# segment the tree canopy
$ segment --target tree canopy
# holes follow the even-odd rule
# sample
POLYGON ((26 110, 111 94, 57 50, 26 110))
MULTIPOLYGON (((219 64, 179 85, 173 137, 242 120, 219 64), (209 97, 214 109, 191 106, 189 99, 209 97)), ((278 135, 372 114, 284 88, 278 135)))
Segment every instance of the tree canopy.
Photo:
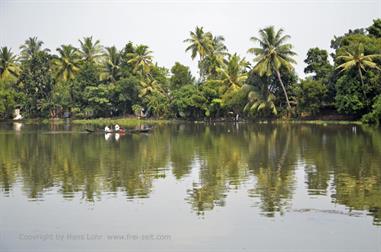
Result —
POLYGON ((339 115, 345 115, 368 122, 380 122, 379 104, 381 92, 381 19, 376 19, 369 27, 353 29, 342 35, 334 37, 331 41, 331 54, 325 49, 315 47, 308 50, 304 61, 306 65, 304 72, 307 76, 303 79, 299 79, 294 69, 296 54, 290 41, 291 36, 286 34, 283 29, 270 26, 259 30, 250 40, 256 44, 247 50, 250 55, 255 55, 253 61, 247 60, 241 55, 228 50, 223 36, 215 34, 198 25, 184 41, 185 53, 189 52, 191 59, 197 59, 199 77, 195 79, 189 67, 177 62, 169 69, 161 66, 156 62, 151 49, 146 45, 127 42, 124 47, 103 46, 100 41, 91 36, 80 39, 77 47, 69 44, 62 45, 53 51, 43 47, 44 43, 36 37, 29 37, 20 48, 20 54, 16 55, 8 46, 0 47, 0 94, 4 101, 0 107, 0 117, 5 118, 11 117, 11 111, 16 108, 20 108, 25 117, 62 117, 66 111, 72 116, 80 118, 122 116, 133 114, 155 117, 178 118, 196 120, 204 120, 236 118, 257 119, 265 118, 317 116, 328 112, 339 115))

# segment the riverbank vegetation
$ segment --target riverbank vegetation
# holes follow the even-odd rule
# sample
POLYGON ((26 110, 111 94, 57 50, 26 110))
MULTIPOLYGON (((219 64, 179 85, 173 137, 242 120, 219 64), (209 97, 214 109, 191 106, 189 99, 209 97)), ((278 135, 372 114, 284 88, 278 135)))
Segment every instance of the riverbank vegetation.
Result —
POLYGON ((248 49, 248 54, 254 56, 253 61, 249 61, 236 53, 228 51, 223 36, 215 35, 201 27, 196 27, 185 41, 185 51, 198 62, 199 76, 193 76, 188 67, 176 62, 170 70, 160 66, 155 61, 148 46, 129 42, 122 48, 101 46, 100 41, 90 37, 81 38, 77 47, 70 45, 62 45, 54 51, 44 48, 44 44, 36 37, 28 38, 20 48, 20 52, 17 56, 13 50, 5 46, 0 49, 0 118, 10 118, 15 108, 19 108, 24 116, 30 118, 53 118, 72 117, 80 119, 89 119, 103 117, 122 117, 128 115, 157 118, 174 118, 194 120, 210 120, 224 118, 270 119, 307 117, 320 119, 325 116, 344 115, 346 119, 361 119, 368 123, 379 123, 381 116, 381 19, 377 19, 367 28, 349 30, 346 34, 332 38, 330 55, 326 49, 312 48, 308 51, 305 61, 307 65, 304 71, 308 76, 303 79, 299 79, 294 69, 295 64, 293 46, 289 42, 290 37, 282 30, 271 26, 261 29, 258 34, 252 37, 253 47, 248 49))

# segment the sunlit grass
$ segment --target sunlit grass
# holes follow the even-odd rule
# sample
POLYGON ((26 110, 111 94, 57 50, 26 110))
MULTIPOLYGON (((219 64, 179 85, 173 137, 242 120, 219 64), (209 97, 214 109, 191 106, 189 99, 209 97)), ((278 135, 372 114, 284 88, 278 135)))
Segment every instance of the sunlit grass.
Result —
MULTIPOLYGON (((159 125, 166 124, 174 122, 190 122, 188 121, 181 121, 170 119, 149 119, 127 118, 99 118, 95 119, 69 119, 69 121, 62 119, 26 119, 21 122, 28 124, 61 124, 69 122, 69 123, 79 125, 91 125, 102 126, 119 124, 120 126, 129 127, 133 127, 141 125, 159 125)), ((326 125, 363 125, 361 121, 320 120, 285 120, 280 119, 276 120, 263 120, 257 121, 243 120, 239 123, 258 123, 262 124, 264 123, 287 124, 301 124, 326 125)), ((204 123, 208 121, 193 121, 193 123, 204 123)), ((226 121, 221 123, 227 123, 226 121)), ((213 121, 215 123, 219 122, 213 121)))
POLYGON ((276 121, 279 122, 283 123, 285 122, 299 124, 310 124, 321 125, 325 125, 330 124, 330 125, 334 124, 338 125, 362 125, 361 121, 347 121, 329 120, 291 120, 289 121, 276 121))
POLYGON ((147 119, 127 118, 100 118, 96 119, 74 119, 71 121, 73 124, 88 125, 95 125, 99 126, 112 125, 118 124, 121 126, 128 127, 132 127, 142 125, 151 125, 166 124, 170 122, 169 120, 155 119, 147 119))

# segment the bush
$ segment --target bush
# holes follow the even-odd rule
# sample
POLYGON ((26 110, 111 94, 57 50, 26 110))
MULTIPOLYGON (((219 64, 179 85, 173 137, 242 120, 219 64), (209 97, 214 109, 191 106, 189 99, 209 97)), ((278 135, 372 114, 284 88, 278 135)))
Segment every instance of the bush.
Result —
POLYGON ((326 86, 320 81, 315 80, 311 79, 301 80, 301 83, 294 86, 293 90, 297 98, 299 109, 303 112, 308 112, 312 114, 315 114, 319 112, 322 106, 323 102, 328 90, 326 86))
POLYGON ((381 95, 379 95, 372 106, 372 110, 370 113, 366 114, 362 117, 362 121, 365 123, 374 124, 379 124, 381 119, 381 95))
POLYGON ((12 90, 8 88, 5 88, 0 86, 0 118, 5 119, 5 118, 9 118, 11 117, 16 104, 15 101, 15 92, 12 90))
POLYGON ((132 106, 132 110, 136 117, 137 116, 141 116, 141 112, 143 111, 143 107, 137 104, 135 104, 132 106))
POLYGON ((205 96, 204 98, 202 94, 195 85, 186 85, 173 92, 171 101, 170 106, 172 112, 175 117, 188 118, 197 118, 202 117, 205 113, 206 108, 204 105, 206 102, 205 96))
POLYGON ((14 83, 12 80, 1 80, 0 83, 0 118, 2 119, 6 119, 11 117, 14 109, 16 108, 16 101, 18 97, 16 92, 15 92, 13 87, 14 83))

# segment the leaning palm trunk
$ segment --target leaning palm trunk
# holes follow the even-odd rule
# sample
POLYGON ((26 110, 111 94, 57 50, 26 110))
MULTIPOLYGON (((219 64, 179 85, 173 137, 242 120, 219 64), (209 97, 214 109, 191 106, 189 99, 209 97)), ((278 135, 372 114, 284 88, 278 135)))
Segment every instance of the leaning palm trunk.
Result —
POLYGON ((284 165, 288 152, 289 146, 291 135, 290 130, 286 131, 288 132, 285 146, 283 150, 281 155, 277 164, 277 170, 280 171, 284 165))
POLYGON ((363 77, 360 65, 358 68, 360 80, 362 85, 362 90, 364 97, 365 99, 366 97, 365 86, 364 84, 363 77))
POLYGON ((278 70, 276 70, 277 77, 280 83, 284 93, 286 100, 288 113, 289 112, 291 111, 291 107, 287 92, 285 88, 284 84, 281 78, 280 74, 278 70))

